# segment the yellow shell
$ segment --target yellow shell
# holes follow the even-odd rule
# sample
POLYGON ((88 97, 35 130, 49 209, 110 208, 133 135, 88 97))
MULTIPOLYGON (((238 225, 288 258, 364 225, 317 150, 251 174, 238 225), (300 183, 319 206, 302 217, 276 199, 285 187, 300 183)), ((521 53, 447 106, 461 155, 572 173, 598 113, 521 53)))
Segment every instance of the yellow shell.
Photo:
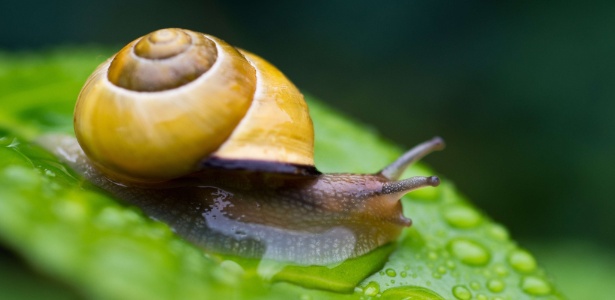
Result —
POLYGON ((119 180, 138 182, 153 182, 167 180, 195 172, 204 165, 219 165, 228 162, 232 168, 257 168, 271 164, 299 166, 313 168, 313 128, 308 109, 300 92, 278 69, 258 56, 235 48, 216 37, 186 30, 173 28, 155 31, 130 43, 114 56, 99 66, 87 81, 80 94, 75 109, 75 132, 80 145, 88 156, 102 171, 119 180))

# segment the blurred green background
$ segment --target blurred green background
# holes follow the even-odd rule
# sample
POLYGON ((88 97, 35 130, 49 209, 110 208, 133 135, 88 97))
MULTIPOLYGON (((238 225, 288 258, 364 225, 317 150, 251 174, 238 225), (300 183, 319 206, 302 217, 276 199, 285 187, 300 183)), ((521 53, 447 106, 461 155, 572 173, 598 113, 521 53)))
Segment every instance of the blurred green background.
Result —
MULTIPOLYGON (((212 34, 258 54, 275 64, 300 88, 350 116, 372 126, 385 137, 407 148, 436 134, 444 137, 448 145, 446 151, 428 157, 426 161, 447 178, 453 181, 474 203, 497 221, 506 225, 516 239, 536 253, 540 261, 565 281, 577 267, 569 261, 587 254, 600 261, 596 266, 614 266, 615 232, 613 227, 615 164, 615 2, 557 2, 545 1, 508 3, 488 1, 307 1, 299 3, 288 1, 119 1, 8 1, 0 2, 0 51, 34 51, 66 45, 107 45, 118 48, 139 36, 162 27, 183 27, 212 34)), ((613 272, 605 271, 604 277, 614 279, 613 272)))

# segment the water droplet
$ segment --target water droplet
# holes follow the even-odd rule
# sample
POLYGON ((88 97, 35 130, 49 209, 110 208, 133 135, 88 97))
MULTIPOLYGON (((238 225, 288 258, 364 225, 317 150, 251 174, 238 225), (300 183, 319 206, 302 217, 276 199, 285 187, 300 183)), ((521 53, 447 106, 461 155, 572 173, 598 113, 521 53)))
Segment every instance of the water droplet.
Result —
POLYGON ((457 267, 456 266, 455 262, 451 260, 447 260, 446 262, 446 266, 450 269, 453 270, 457 267))
POLYGON ((439 266, 441 267, 438 267, 437 271, 441 274, 445 274, 447 273, 447 269, 443 266, 439 266))
POLYGON ((241 280, 242 274, 244 271, 240 265, 233 261, 229 260, 226 260, 220 263, 220 267, 214 270, 213 273, 216 279, 228 285, 232 286, 236 286, 239 282, 241 280))
POLYGON ((241 275, 246 271, 237 262, 230 260, 225 260, 220 263, 220 267, 231 273, 232 273, 236 275, 241 275))
POLYGON ((527 273, 534 271, 536 268, 537 264, 534 258, 531 254, 524 250, 516 249, 518 250, 514 250, 509 254, 508 259, 509 264, 518 272, 527 273))
POLYGON ((488 297, 487 296, 482 294, 478 294, 476 297, 477 300, 488 300, 488 297))
POLYGON ((402 278, 406 278, 407 276, 407 272, 406 271, 402 271, 401 273, 400 271, 400 275, 402 278))
POLYGON ((433 261, 437 260, 438 258, 438 254, 434 251, 430 251, 428 254, 428 258, 433 261))
POLYGON ((300 300, 312 300, 312 297, 310 295, 306 294, 302 294, 300 297, 300 300))
POLYGON ((501 264, 499 264, 494 267, 494 271, 497 275, 501 277, 505 277, 508 276, 509 272, 508 268, 505 266, 501 264))
POLYGON ((364 295, 369 296, 376 296, 380 291, 380 287, 378 283, 374 281, 370 281, 363 290, 364 295))
POLYGON ((490 259, 490 255, 488 251, 485 247, 478 243, 467 239, 457 239, 450 242, 448 247, 454 256, 467 265, 478 266, 484 265, 488 263, 490 259))
POLYGON ((505 241, 508 240, 509 236, 508 231, 502 226, 498 224, 492 224, 488 230, 488 234, 492 237, 496 239, 501 241, 505 241))
POLYGON ((413 286, 403 286, 405 287, 400 287, 388 289, 382 293, 380 299, 385 300, 411 299, 432 300, 441 300, 445 299, 435 292, 431 290, 425 288, 413 286))
POLYGON ((442 278, 442 274, 441 274, 437 272, 433 272, 432 275, 432 277, 436 279, 440 279, 442 278))
POLYGON ((468 289, 464 286, 459 285, 454 287, 452 291, 454 296, 458 299, 463 300, 467 300, 471 299, 472 295, 469 289, 468 289))
POLYGON ((505 283, 502 281, 498 279, 492 279, 487 282, 487 286, 489 290, 495 293, 498 293, 504 290, 505 286, 505 283))
POLYGON ((395 277, 397 275, 395 270, 391 268, 389 268, 385 270, 386 275, 390 277, 395 277))
POLYGON ((522 279, 521 286, 522 290, 527 293, 533 295, 546 295, 551 292, 551 288, 550 284, 541 278, 534 276, 527 276, 522 279))
POLYGON ((480 283, 476 281, 472 281, 470 284, 470 287, 474 290, 479 290, 481 288, 480 283))
POLYGON ((472 228, 476 226, 481 223, 482 217, 478 212, 471 208, 465 205, 455 204, 456 205, 451 205, 445 208, 443 212, 443 215, 446 221, 451 225, 458 228, 472 228))

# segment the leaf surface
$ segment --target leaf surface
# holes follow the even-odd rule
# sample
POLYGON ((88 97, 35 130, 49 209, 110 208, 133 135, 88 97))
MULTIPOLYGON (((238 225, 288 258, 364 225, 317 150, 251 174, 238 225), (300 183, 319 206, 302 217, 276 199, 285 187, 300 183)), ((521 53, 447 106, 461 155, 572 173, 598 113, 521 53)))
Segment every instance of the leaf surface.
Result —
MULTIPOLYGON (((258 265, 242 260, 209 255, 178 237, 164 224, 150 219, 137 209, 124 205, 90 185, 33 142, 40 135, 58 132, 72 134, 72 109, 81 86, 91 71, 112 52, 104 50, 67 48, 41 53, 19 54, 0 54, 0 217, 0 242, 20 255, 33 267, 72 287, 86 297, 108 299, 184 299, 225 297, 235 299, 344 298, 421 299, 558 299, 562 297, 531 255, 516 245, 503 226, 495 223, 471 205, 446 177, 440 187, 423 189, 411 193, 403 199, 404 214, 413 219, 413 226, 404 231, 398 242, 382 255, 344 264, 334 272, 322 266, 299 270, 290 267, 272 278, 262 277, 258 265)), ((322 172, 375 172, 395 159, 403 150, 381 139, 374 130, 349 120, 319 101, 309 98, 309 103, 316 130, 316 164, 322 172)), ((433 171, 419 163, 408 170, 403 176, 433 175, 433 171)))

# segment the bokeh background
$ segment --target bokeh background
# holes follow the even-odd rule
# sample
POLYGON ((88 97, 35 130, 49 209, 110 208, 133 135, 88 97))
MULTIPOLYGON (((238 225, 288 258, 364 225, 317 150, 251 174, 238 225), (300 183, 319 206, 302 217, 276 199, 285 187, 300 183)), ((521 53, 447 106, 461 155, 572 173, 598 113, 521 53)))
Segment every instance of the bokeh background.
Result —
POLYGON ((534 252, 552 274, 566 282, 577 266, 570 260, 575 258, 603 279, 615 280, 611 267, 615 265, 614 191, 615 181, 615 1, 571 2, 534 1, 507 3, 496 1, 324 1, 224 1, 220 0, 128 1, 123 0, 89 1, 68 0, 60 1, 9 0, 0 2, 0 51, 37 51, 69 45, 100 45, 118 48, 139 36, 162 27, 183 27, 216 35, 235 45, 259 54, 276 65, 303 90, 355 119, 370 125, 388 139, 407 148, 435 135, 444 136, 449 148, 426 159, 438 172, 454 182, 469 199, 498 222, 505 224, 515 239, 534 252))

